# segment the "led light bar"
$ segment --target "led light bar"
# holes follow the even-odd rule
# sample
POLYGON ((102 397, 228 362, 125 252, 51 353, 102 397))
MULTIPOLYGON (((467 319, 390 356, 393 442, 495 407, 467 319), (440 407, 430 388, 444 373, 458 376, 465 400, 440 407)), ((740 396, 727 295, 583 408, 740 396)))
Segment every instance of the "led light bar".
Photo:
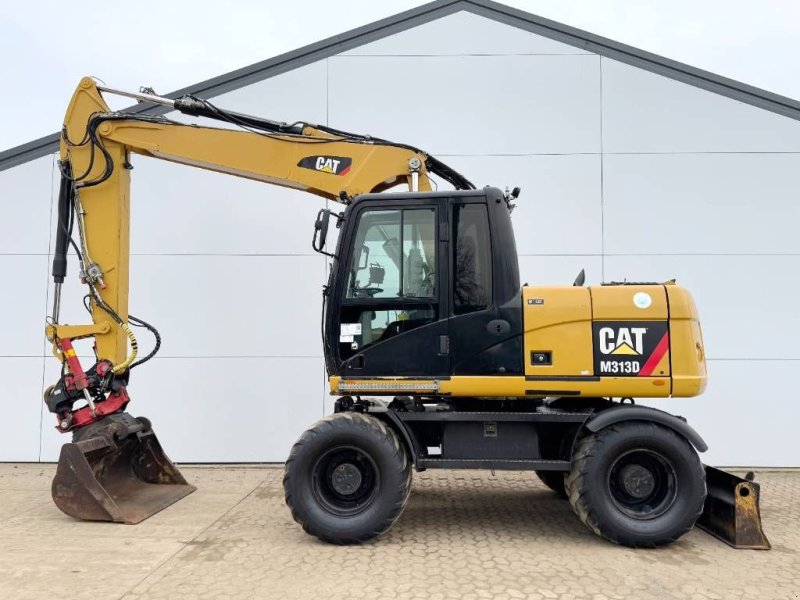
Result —
POLYGON ((390 380, 362 381, 350 382, 344 381, 340 382, 338 388, 340 392, 372 391, 376 392, 385 391, 416 391, 439 392, 439 380, 415 381, 396 381, 390 380))

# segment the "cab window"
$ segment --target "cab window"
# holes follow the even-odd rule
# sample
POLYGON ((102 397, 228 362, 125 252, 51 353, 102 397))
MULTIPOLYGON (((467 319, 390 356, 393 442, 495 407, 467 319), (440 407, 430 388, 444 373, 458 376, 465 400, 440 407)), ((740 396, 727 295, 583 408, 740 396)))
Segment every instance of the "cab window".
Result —
POLYGON ((454 207, 454 213, 453 292, 453 312, 457 315, 485 309, 490 306, 492 297, 492 275, 491 244, 486 206, 481 204, 468 204, 454 207))
POLYGON ((435 284, 436 245, 435 240, 436 211, 432 208, 419 209, 383 210, 365 210, 360 215, 354 241, 353 251, 348 268, 348 283, 345 297, 350 299, 361 298, 389 299, 394 298, 434 298, 436 293, 435 284))

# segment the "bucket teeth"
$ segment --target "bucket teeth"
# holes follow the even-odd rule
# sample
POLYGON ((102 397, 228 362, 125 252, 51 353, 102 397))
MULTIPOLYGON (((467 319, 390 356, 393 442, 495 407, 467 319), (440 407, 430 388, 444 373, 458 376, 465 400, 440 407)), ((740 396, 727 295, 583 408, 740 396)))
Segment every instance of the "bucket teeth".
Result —
POLYGON ((713 467, 705 466, 706 475, 707 495, 703 512, 697 523, 699 527, 735 548, 767 550, 772 547, 763 531, 760 512, 760 485, 752 481, 752 474, 748 474, 748 478, 744 479, 713 467))
POLYGON ((197 488, 188 484, 176 467, 164 453, 153 430, 138 425, 122 432, 119 422, 114 422, 101 433, 63 446, 52 486, 53 499, 58 508, 67 515, 83 520, 110 521, 131 524, 140 522, 193 492, 197 488))

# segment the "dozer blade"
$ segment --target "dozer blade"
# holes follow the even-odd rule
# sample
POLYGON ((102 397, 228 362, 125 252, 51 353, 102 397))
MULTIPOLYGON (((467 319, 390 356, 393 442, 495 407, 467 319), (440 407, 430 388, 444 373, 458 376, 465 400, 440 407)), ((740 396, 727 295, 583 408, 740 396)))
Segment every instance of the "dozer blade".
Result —
POLYGON ((100 435, 63 445, 56 474, 52 484, 52 495, 55 503, 62 512, 77 519, 137 524, 196 490, 194 486, 188 484, 178 470, 165 454, 147 421, 130 419, 136 424, 127 427, 117 422, 100 435))
POLYGON ((738 549, 748 549, 769 550, 771 546, 762 529, 759 500, 760 486, 752 481, 753 473, 748 473, 746 480, 713 467, 705 466, 707 491, 707 495, 702 516, 697 520, 697 525, 715 537, 738 549))

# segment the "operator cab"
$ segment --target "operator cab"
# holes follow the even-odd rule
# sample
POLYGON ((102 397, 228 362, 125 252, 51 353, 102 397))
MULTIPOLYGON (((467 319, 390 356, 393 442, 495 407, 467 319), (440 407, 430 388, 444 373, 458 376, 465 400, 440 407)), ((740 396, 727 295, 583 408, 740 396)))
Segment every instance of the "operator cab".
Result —
POLYGON ((441 377, 453 374, 522 374, 522 315, 517 257, 506 197, 496 187, 479 190, 426 193, 372 194, 357 197, 346 209, 339 224, 341 230, 326 292, 324 324, 326 362, 329 374, 348 376, 418 376, 441 377), (487 330, 493 337, 492 344, 485 344, 487 330))

